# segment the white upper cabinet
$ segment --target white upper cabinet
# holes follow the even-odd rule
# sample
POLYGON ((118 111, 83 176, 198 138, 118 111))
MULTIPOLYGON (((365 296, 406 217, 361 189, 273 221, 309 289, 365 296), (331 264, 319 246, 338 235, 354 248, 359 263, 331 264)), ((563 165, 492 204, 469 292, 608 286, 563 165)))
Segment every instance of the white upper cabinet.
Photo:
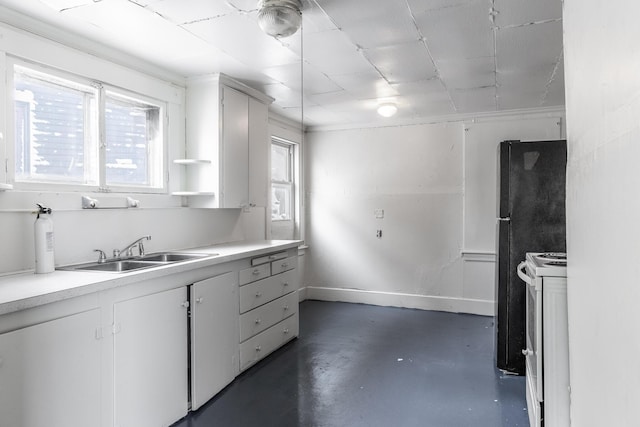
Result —
POLYGON ((267 206, 268 172, 268 105, 274 100, 251 88, 220 74, 189 80, 187 87, 186 104, 186 158, 173 160, 184 165, 185 170, 183 187, 186 191, 173 193, 190 196, 189 205, 193 207, 224 208, 240 208, 252 206, 267 206))

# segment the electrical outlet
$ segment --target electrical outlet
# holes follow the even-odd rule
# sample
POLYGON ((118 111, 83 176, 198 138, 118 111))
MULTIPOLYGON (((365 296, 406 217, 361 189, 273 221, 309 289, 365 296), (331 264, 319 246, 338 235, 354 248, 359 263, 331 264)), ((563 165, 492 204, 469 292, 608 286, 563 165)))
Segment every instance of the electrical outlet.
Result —
POLYGON ((376 219, 383 219, 384 217, 384 209, 374 209, 374 215, 376 219))
POLYGON ((376 236, 377 238, 381 238, 382 236, 382 230, 377 230, 376 232, 376 236))

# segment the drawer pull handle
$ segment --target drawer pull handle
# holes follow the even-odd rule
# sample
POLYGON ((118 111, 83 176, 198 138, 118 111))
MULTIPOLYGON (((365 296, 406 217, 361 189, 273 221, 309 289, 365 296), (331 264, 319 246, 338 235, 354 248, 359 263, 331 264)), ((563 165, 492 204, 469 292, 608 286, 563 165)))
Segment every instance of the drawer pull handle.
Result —
POLYGON ((274 255, 270 255, 268 259, 273 260, 277 258, 278 257, 274 255))
POLYGON ((286 268, 288 267, 288 263, 282 263, 281 266, 282 268, 286 268))
POLYGON ((196 299, 196 303, 202 303, 203 301, 203 297, 200 297, 196 299))
POLYGON ((260 298, 262 295, 262 293, 260 292, 258 292, 255 294, 256 298, 260 298))
POLYGON ((258 269, 254 269, 256 270, 253 270, 252 274, 255 276, 259 275, 260 274, 260 270, 258 269))
POLYGON ((285 328, 283 332, 285 335, 289 333, 289 329, 287 328, 285 328))
POLYGON ((259 345, 258 344, 255 348, 256 352, 260 352, 261 350, 261 346, 259 345))
POLYGON ((288 311, 289 310, 289 306, 287 305, 283 307, 284 311, 288 311))
POLYGON ((261 319, 256 319, 255 322, 256 325, 259 325, 261 323, 261 319))
POLYGON ((185 301, 181 303, 181 306, 185 308, 189 308, 189 304, 190 305, 188 301, 185 301))
POLYGON ((288 282, 284 282, 283 285, 284 287, 288 287, 289 286, 288 282))

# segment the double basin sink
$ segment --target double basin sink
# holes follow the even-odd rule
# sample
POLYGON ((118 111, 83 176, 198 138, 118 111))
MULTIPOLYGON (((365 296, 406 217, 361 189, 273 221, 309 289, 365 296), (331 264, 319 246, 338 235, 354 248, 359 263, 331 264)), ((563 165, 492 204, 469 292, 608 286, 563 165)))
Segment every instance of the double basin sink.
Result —
POLYGON ((190 253, 188 252, 160 252, 133 258, 107 260, 103 262, 95 262, 72 265, 58 268, 59 270, 80 271, 93 271, 123 273, 128 272, 188 261, 198 259, 217 256, 219 254, 190 253))

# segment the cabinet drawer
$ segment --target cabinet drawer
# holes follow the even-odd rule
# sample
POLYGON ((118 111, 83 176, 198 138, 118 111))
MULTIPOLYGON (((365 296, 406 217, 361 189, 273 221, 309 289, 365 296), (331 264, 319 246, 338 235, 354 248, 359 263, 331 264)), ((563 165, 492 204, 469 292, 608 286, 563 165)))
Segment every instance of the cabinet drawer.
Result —
POLYGON ((256 258, 251 259, 251 265, 254 266, 270 262, 277 260, 283 259, 287 257, 287 253, 288 252, 284 251, 283 252, 279 252, 256 258))
POLYGON ((271 275, 270 266, 268 263, 263 265, 257 266, 246 269, 241 270, 239 273, 239 284, 240 286, 262 279, 271 275))
POLYGON ((290 340, 298 336, 298 313, 295 314, 259 334, 240 344, 240 369, 243 370, 254 364, 290 340))
POLYGON ((261 332, 297 312, 298 308, 298 296, 297 292, 292 292, 287 295, 248 312, 240 315, 240 340, 241 342, 261 332))
POLYGON ((291 270, 297 267, 298 256, 293 256, 282 260, 278 260, 271 263, 271 274, 277 274, 286 271, 291 270))
POLYGON ((267 303, 296 289, 293 277, 291 272, 288 272, 274 276, 240 287, 239 293, 240 303, 240 314, 267 303))

